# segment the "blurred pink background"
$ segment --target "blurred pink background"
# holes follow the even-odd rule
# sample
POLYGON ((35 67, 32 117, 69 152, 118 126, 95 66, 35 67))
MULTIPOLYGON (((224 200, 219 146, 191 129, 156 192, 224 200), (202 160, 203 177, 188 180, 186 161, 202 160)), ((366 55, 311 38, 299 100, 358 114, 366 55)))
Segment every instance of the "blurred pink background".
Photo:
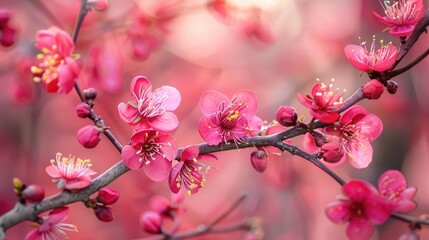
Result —
MULTIPOLYGON (((346 44, 359 44, 359 39, 371 41, 372 35, 398 46, 400 41, 383 32, 384 26, 375 21, 371 11, 383 12, 378 1, 340 0, 311 1, 307 0, 229 0, 239 11, 237 23, 225 23, 206 7, 207 1, 200 0, 176 1, 130 1, 110 0, 110 8, 104 13, 90 12, 78 39, 76 53, 80 54, 84 71, 78 81, 83 88, 90 86, 99 90, 94 109, 123 145, 127 143, 132 131, 117 115, 117 104, 130 100, 129 83, 135 75, 144 75, 151 80, 155 88, 165 85, 176 87, 182 95, 182 102, 176 112, 181 123, 173 135, 180 147, 203 142, 196 126, 201 113, 198 107, 199 96, 208 89, 215 89, 230 96, 240 89, 247 89, 256 93, 259 101, 258 116, 267 121, 273 120, 279 105, 292 105, 310 121, 309 113, 296 99, 296 93, 308 93, 317 77, 326 82, 335 77, 335 87, 348 89, 343 97, 349 97, 368 77, 352 67, 345 59, 343 49, 346 44), (126 34, 132 21, 131 10, 140 9, 152 14, 160 2, 165 2, 177 16, 164 25, 169 30, 158 32, 162 39, 157 47, 145 61, 133 59, 130 39, 126 34), (244 35, 241 24, 246 24, 246 15, 251 7, 260 9, 260 22, 272 31, 275 42, 265 43, 244 35), (90 50, 98 46, 100 50, 99 80, 91 75, 90 50)), ((34 58, 38 52, 34 47, 36 31, 61 23, 63 29, 71 33, 80 1, 51 0, 29 1, 1 0, 0 7, 9 9, 13 15, 9 23, 17 29, 16 44, 10 48, 0 47, 0 194, 0 214, 10 210, 17 200, 13 192, 12 178, 17 177, 27 184, 35 183, 43 186, 48 196, 58 192, 44 169, 57 152, 92 159, 94 171, 101 173, 119 160, 121 156, 104 136, 96 149, 84 149, 76 140, 76 130, 92 122, 77 117, 73 109, 80 102, 75 92, 68 94, 48 94, 38 85, 32 84, 31 75, 25 69, 25 59, 34 58)), ((324 173, 304 160, 286 153, 279 159, 270 159, 267 172, 261 174, 256 172, 249 162, 251 149, 217 153, 219 159, 207 176, 205 186, 200 192, 185 199, 186 214, 181 215, 182 231, 190 230, 202 224, 206 224, 238 198, 242 192, 247 192, 249 196, 239 209, 218 225, 231 223, 241 218, 253 216, 260 219, 267 239, 291 239, 304 240, 345 239, 345 225, 337 225, 329 221, 324 214, 325 207, 341 192, 340 186, 324 173)), ((365 170, 353 169, 349 164, 333 169, 344 179, 364 179, 375 184, 380 174, 387 169, 400 169, 408 179, 409 185, 417 187, 418 208, 409 214, 416 216, 429 212, 429 125, 429 86, 427 81, 429 60, 425 60, 410 71, 396 78, 400 88, 395 95, 384 94, 378 101, 361 101, 369 111, 378 115, 384 123, 384 133, 373 143, 374 151, 373 163, 365 170)), ((153 183, 141 171, 130 171, 110 185, 121 192, 120 200, 113 205, 115 220, 109 224, 98 221, 92 211, 80 203, 70 204, 70 217, 65 222, 76 224, 80 233, 69 233, 70 239, 134 239, 147 237, 138 224, 139 214, 149 209, 148 203, 151 196, 158 194, 170 197, 167 182, 153 183)), ((372 239, 396 239, 409 228, 406 223, 392 219, 377 228, 372 239)), ((8 239, 22 239, 31 228, 29 222, 24 222, 8 230, 8 239)), ((233 233, 201 236, 193 239, 242 239, 245 233, 237 231, 233 233)), ((422 38, 404 61, 409 61, 427 48, 427 35, 423 34, 422 38)), ((421 239, 429 238, 429 230, 422 228, 421 239)), ((302 148, 302 138, 295 138, 293 143, 302 148)))

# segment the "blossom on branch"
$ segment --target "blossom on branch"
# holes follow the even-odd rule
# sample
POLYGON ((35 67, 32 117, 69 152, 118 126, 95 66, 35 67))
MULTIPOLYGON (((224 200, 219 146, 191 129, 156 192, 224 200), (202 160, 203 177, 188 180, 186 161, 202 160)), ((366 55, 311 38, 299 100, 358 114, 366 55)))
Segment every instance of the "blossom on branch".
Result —
POLYGON ((199 189, 203 187, 206 180, 205 176, 208 172, 210 170, 211 166, 205 164, 200 162, 202 160, 217 160, 216 156, 212 154, 205 154, 199 155, 199 148, 196 146, 187 146, 181 153, 180 158, 180 162, 175 165, 171 170, 169 178, 169 184, 170 188, 173 193, 178 193, 183 186, 189 195, 198 192, 199 189))
POLYGON ((135 100, 125 103, 121 102, 118 106, 119 114, 122 120, 128 123, 132 128, 136 130, 153 128, 155 130, 162 132, 170 132, 174 130, 178 127, 179 123, 177 116, 172 112, 179 106, 181 99, 180 94, 176 88, 168 86, 163 86, 152 91, 152 84, 148 79, 142 76, 136 76, 131 83, 131 93, 135 100))
POLYGON ((366 109, 360 106, 353 106, 346 111, 341 117, 338 123, 335 124, 326 128, 328 133, 339 137, 339 140, 342 145, 345 154, 344 155, 350 162, 353 167, 358 168, 365 168, 371 163, 373 151, 372 147, 370 143, 380 135, 383 129, 383 125, 380 119, 375 115, 367 112, 366 109))
POLYGON ((327 217, 334 223, 341 224, 348 222, 346 232, 349 238, 353 240, 361 240, 370 239, 374 231, 374 224, 380 224, 386 221, 389 217, 392 211, 392 207, 389 202, 385 200, 378 195, 377 191, 373 186, 366 182, 358 180, 353 180, 343 185, 342 189, 344 194, 340 199, 332 203, 327 207, 326 212, 327 217))
POLYGON ((97 173, 90 169, 92 165, 90 159, 86 159, 76 158, 70 155, 68 157, 64 157, 61 153, 56 153, 56 160, 51 159, 51 166, 46 167, 46 171, 48 175, 52 177, 54 182, 58 182, 56 187, 59 189, 70 189, 68 190, 77 189, 81 189, 87 187, 91 182, 91 176, 97 173))
POLYGON ((384 0, 382 5, 384 9, 385 16, 380 15, 373 10, 373 13, 377 20, 384 24, 388 26, 387 29, 391 35, 399 37, 409 37, 413 31, 417 22, 423 17, 425 9, 424 7, 423 0, 384 0))
POLYGON ((392 202, 394 206, 394 211, 401 212, 408 212, 412 210, 416 207, 416 203, 413 199, 416 193, 416 188, 414 187, 407 188, 407 182, 405 178, 402 173, 396 170, 388 170, 382 174, 379 178, 378 183, 378 188, 381 196, 388 201, 392 202))
POLYGON ((231 100, 223 94, 213 90, 209 90, 201 96, 199 103, 200 108, 204 116, 199 120, 198 129, 203 139, 210 145, 214 145, 231 140, 236 143, 248 135, 249 120, 252 119, 256 112, 258 103, 255 94, 249 91, 244 90, 236 92, 231 100))
MULTIPOLYGON (((313 87, 310 95, 302 96, 299 92, 297 95, 298 100, 305 106, 309 108, 311 114, 314 118, 319 120, 324 123, 331 123, 335 122, 339 119, 339 115, 338 110, 343 106, 343 102, 342 93, 340 94, 331 90, 333 84, 331 83, 328 85, 318 82, 313 87)), ((331 81, 334 82, 333 78, 331 81)), ((319 79, 316 80, 319 81, 319 79)))
POLYGON ((152 130, 141 130, 131 135, 130 144, 123 147, 121 155, 125 165, 131 169, 139 169, 143 167, 143 169, 147 176, 154 181, 161 181, 168 177, 169 174, 172 167, 172 161, 176 158, 178 151, 175 140, 168 134, 152 130))
POLYGON ((396 46, 393 46, 391 42, 385 45, 383 40, 380 41, 381 47, 376 50, 375 41, 375 36, 373 36, 373 40, 371 46, 369 50, 367 49, 366 42, 363 42, 359 45, 350 44, 345 47, 344 50, 346 57, 351 64, 356 68, 361 71, 370 73, 374 71, 383 72, 390 69, 394 64, 397 58, 398 54, 398 50, 396 46))
POLYGON ((26 235, 25 240, 62 240, 69 239, 64 231, 72 231, 77 232, 77 229, 75 225, 62 222, 68 218, 68 207, 63 206, 63 207, 56 208, 50 212, 48 216, 42 217, 40 218, 41 220, 40 226, 38 228, 31 231, 26 235))
POLYGON ((42 30, 37 33, 36 47, 40 49, 43 52, 37 55, 37 57, 42 62, 38 65, 31 68, 34 77, 33 78, 34 82, 41 82, 43 87, 49 92, 69 93, 74 88, 74 81, 78 76, 79 72, 79 68, 76 62, 77 56, 72 54, 74 50, 75 46, 72 39, 68 33, 56 27, 51 27, 46 30, 42 30))

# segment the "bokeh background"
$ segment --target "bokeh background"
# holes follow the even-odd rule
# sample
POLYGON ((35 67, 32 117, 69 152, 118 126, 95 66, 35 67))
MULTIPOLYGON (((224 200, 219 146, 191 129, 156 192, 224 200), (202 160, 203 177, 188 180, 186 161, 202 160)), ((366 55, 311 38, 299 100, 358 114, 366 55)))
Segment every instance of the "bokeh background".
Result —
MULTIPOLYGON (((343 97, 349 97, 368 77, 352 67, 345 59, 343 49, 345 45, 372 40, 372 35, 399 46, 399 40, 390 36, 372 15, 372 11, 382 12, 379 1, 341 0, 226 0, 232 7, 232 21, 222 17, 207 6, 208 0, 166 1, 149 0, 131 1, 110 0, 110 7, 106 13, 91 12, 86 19, 78 40, 76 52, 81 55, 82 74, 78 80, 82 88, 95 87, 99 93, 94 108, 122 144, 127 144, 132 131, 117 115, 117 104, 130 99, 129 84, 135 75, 148 76, 155 88, 165 85, 175 86, 183 97, 177 112, 181 126, 172 134, 180 147, 203 142, 196 126, 201 113, 198 107, 199 96, 207 90, 215 89, 229 96, 242 88, 256 92, 259 101, 258 116, 267 121, 275 119, 275 112, 280 105, 293 105, 300 115, 310 119, 308 112, 296 99, 296 92, 308 93, 317 78, 327 82, 334 78, 336 87, 347 90, 343 97), (142 35, 139 57, 134 56, 130 32, 135 21, 135 11, 144 12, 152 21, 152 25, 138 29, 142 35), (163 22, 156 20, 157 9, 163 9, 174 17, 163 22), (253 35, 244 30, 254 25, 258 25, 253 35)), ((76 117, 74 109, 80 100, 74 91, 69 94, 48 94, 38 85, 32 83, 29 67, 38 52, 34 46, 36 31, 56 25, 71 33, 77 13, 80 1, 40 0, 1 0, 0 8, 10 9, 12 15, 10 23, 17 31, 15 44, 10 48, 0 47, 0 214, 10 210, 16 202, 11 179, 17 177, 27 184, 42 184, 48 196, 58 192, 44 169, 57 152, 92 159, 94 170, 100 174, 120 159, 120 155, 105 137, 95 149, 85 149, 76 141, 76 131, 91 121, 76 117)), ((181 230, 186 231, 207 223, 245 192, 249 195, 246 201, 220 225, 251 217, 259 218, 265 234, 264 239, 291 239, 302 240, 345 239, 345 225, 336 225, 325 218, 324 209, 340 192, 340 186, 324 173, 304 160, 286 153, 281 157, 269 160, 267 172, 261 174, 256 172, 249 162, 251 149, 217 153, 219 160, 210 164, 216 167, 208 174, 205 187, 197 194, 187 197, 182 205, 188 209, 181 217, 181 230)), ((384 133, 373 143, 374 151, 373 161, 368 168, 361 170, 354 169, 347 164, 334 169, 343 179, 364 179, 375 184, 380 174, 387 169, 399 169, 404 173, 410 185, 418 188, 416 199, 419 207, 411 213, 414 217, 429 212, 429 120, 428 60, 424 60, 416 67, 395 79, 400 87, 395 95, 384 94, 378 101, 361 101, 369 111, 378 115, 384 123, 384 133)), ((109 224, 98 221, 92 211, 80 203, 70 204, 70 217, 66 222, 76 224, 80 233, 69 234, 70 239, 135 239, 148 237, 138 224, 139 214, 149 209, 149 199, 157 194, 170 198, 167 182, 155 183, 150 181, 142 171, 131 171, 110 184, 121 193, 120 201, 113 205, 115 220, 109 224)), ((395 239, 407 231, 408 225, 392 218, 377 229, 372 239, 395 239)), ((8 230, 8 239, 22 239, 31 228, 31 222, 24 222, 8 230)), ((427 48, 428 36, 424 35, 403 62, 410 61, 427 48)), ((242 239, 245 233, 237 230, 233 233, 201 236, 193 239, 242 239)), ((420 239, 429 238, 429 229, 423 228, 420 239)), ((301 148, 303 139, 299 137, 292 141, 301 148)))

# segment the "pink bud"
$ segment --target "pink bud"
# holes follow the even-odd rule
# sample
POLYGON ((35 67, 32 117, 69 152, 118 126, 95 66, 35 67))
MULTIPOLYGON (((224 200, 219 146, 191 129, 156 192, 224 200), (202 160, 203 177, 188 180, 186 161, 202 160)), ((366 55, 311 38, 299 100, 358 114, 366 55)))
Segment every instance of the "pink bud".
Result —
POLYGON ((161 233, 161 228, 162 220, 160 214, 156 212, 152 211, 147 211, 142 214, 140 218, 140 225, 144 228, 142 229, 148 233, 156 234, 161 233))
POLYGON ((99 190, 97 198, 97 201, 102 203, 106 205, 110 205, 115 203, 118 199, 120 194, 115 190, 111 188, 106 187, 99 190))
POLYGON ((252 165, 255 170, 261 173, 265 171, 267 167, 267 153, 262 148, 258 148, 251 153, 251 159, 250 157, 251 163, 252 165))
POLYGON ((379 99, 382 94, 384 90, 384 87, 382 83, 381 83, 377 80, 371 80, 364 85, 362 89, 363 95, 365 98, 370 99, 379 99))
POLYGON ((151 207, 154 211, 159 213, 162 214, 169 214, 171 210, 171 206, 169 201, 163 196, 159 195, 156 195, 151 198, 149 203, 151 207))
POLYGON ((8 26, 6 26, 1 30, 0 35, 1 35, 0 44, 6 47, 12 46, 15 42, 15 35, 16 31, 15 29, 8 26))
POLYGON ((296 109, 290 106, 280 106, 277 111, 276 114, 276 120, 282 125, 287 127, 296 125, 297 119, 297 114, 296 109))
POLYGON ((324 144, 321 148, 322 158, 323 156, 324 161, 332 163, 335 163, 340 161, 344 155, 341 145, 339 142, 331 142, 324 144))
POLYGON ((86 148, 93 148, 97 145, 100 140, 101 139, 99 130, 94 126, 92 125, 88 125, 86 126, 81 128, 77 133, 77 139, 80 144, 86 148))
POLYGON ((106 10, 109 6, 109 2, 106 0, 90 0, 86 3, 88 3, 88 6, 90 6, 92 10, 99 12, 102 12, 106 10))
POLYGON ((32 184, 28 186, 22 191, 22 199, 23 197, 26 201, 27 200, 32 203, 37 203, 43 200, 45 195, 44 189, 39 185, 33 184, 32 184))
POLYGON ((10 18, 10 11, 6 9, 0 9, 0 30, 5 26, 6 26, 10 18))
POLYGON ((386 87, 388 91, 390 94, 394 94, 396 93, 398 88, 398 84, 394 81, 393 80, 389 80, 387 81, 387 85, 386 87))
POLYGON ((114 218, 114 216, 112 208, 108 206, 99 206, 101 207, 96 207, 94 210, 94 212, 96 216, 100 221, 105 222, 111 222, 114 218))
POLYGON ((89 116, 91 108, 90 107, 87 103, 81 102, 81 103, 77 105, 75 109, 77 116, 81 118, 85 118, 89 116))

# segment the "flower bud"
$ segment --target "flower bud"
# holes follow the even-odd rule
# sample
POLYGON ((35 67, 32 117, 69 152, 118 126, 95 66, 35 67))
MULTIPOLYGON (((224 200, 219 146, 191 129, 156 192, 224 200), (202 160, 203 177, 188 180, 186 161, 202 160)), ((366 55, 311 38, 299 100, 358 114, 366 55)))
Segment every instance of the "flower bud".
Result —
POLYGON ((10 11, 6 9, 0 9, 0 30, 4 28, 4 26, 6 26, 10 18, 10 11))
POLYGON ((91 9, 98 12, 102 12, 106 10, 108 8, 109 4, 110 3, 106 0, 88 0, 87 4, 91 7, 91 9))
POLYGON ((363 96, 368 99, 376 99, 380 98, 380 97, 384 91, 384 85, 377 80, 374 79, 369 81, 362 87, 363 96))
POLYGON ((94 211, 95 214, 98 219, 103 222, 111 222, 114 218, 114 216, 112 208, 108 206, 99 206, 95 208, 94 211))
POLYGON ((287 127, 296 125, 297 119, 297 114, 296 109, 290 106, 280 106, 277 111, 276 114, 276 120, 282 125, 287 127))
POLYGON ((89 116, 91 108, 90 107, 87 103, 81 102, 81 103, 77 105, 75 109, 77 116, 81 118, 85 118, 89 116))
POLYGON ((169 201, 163 196, 159 195, 156 195, 151 198, 149 203, 151 207, 154 211, 159 213, 162 214, 169 214, 171 210, 171 206, 169 201))
POLYGON ((99 190, 97 198, 97 201, 102 203, 106 205, 110 205, 115 203, 118 199, 120 194, 115 190, 111 188, 106 187, 99 190))
POLYGON ((261 148, 257 148, 259 149, 255 149, 251 154, 250 160, 253 167, 256 171, 261 173, 265 171, 266 170, 268 161, 267 160, 267 153, 261 148))
POLYGON ((390 94, 394 94, 396 93, 398 88, 398 84, 394 81, 393 80, 389 80, 387 81, 387 85, 386 87, 388 91, 390 94))
POLYGON ((5 26, 0 32, 1 37, 0 42, 0 44, 6 47, 12 46, 15 42, 15 35, 16 31, 15 29, 8 26, 5 26))
POLYGON ((339 142, 330 142, 325 144, 321 147, 321 149, 322 157, 324 161, 331 163, 335 163, 340 161, 344 155, 341 145, 339 142))
POLYGON ((147 211, 142 214, 140 218, 140 224, 143 228, 144 231, 148 233, 155 234, 161 233, 161 228, 162 220, 160 214, 156 212, 152 211, 147 211))
POLYGON ((22 191, 22 195, 21 195, 23 199, 27 200, 32 203, 37 203, 43 200, 45 195, 44 189, 39 185, 33 184, 32 184, 28 186, 22 191))
POLYGON ((88 104, 92 106, 95 99, 97 95, 97 92, 95 88, 88 88, 84 90, 83 89, 83 94, 86 101, 87 99, 88 104))
POLYGON ((77 139, 80 144, 86 148, 93 148, 97 145, 101 138, 100 136, 100 132, 95 126, 91 125, 87 125, 87 126, 81 128, 77 133, 77 139))

